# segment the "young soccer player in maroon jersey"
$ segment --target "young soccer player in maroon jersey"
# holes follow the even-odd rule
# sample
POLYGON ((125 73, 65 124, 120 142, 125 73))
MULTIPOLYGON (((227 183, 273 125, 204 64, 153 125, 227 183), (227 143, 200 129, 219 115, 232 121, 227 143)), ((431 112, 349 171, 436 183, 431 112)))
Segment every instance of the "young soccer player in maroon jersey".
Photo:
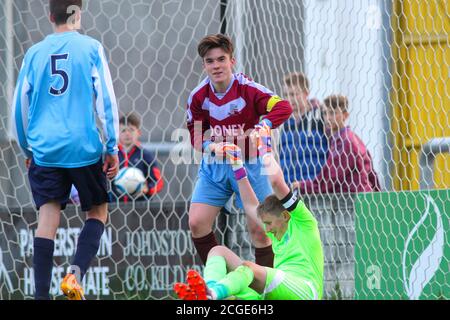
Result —
MULTIPOLYGON (((192 144, 196 150, 203 152, 203 157, 194 189, 189 210, 189 224, 194 244, 203 262, 205 263, 209 250, 218 244, 213 232, 212 226, 220 210, 234 193, 236 193, 238 207, 243 208, 237 183, 242 172, 233 172, 230 166, 226 165, 217 143, 225 141, 238 145, 243 151, 244 165, 250 182, 259 200, 262 201, 273 192, 266 175, 262 175, 262 163, 257 157, 257 152, 251 148, 248 137, 257 124, 264 122, 272 128, 276 128, 290 117, 293 109, 288 102, 243 74, 233 74, 233 68, 236 62, 233 52, 233 43, 229 37, 221 34, 205 36, 197 47, 207 76, 190 94, 187 105, 187 126, 190 131, 192 144), (207 130, 211 133, 208 139, 207 130)), ((270 241, 259 227, 253 221, 248 221, 248 227, 254 241, 256 262, 261 265, 273 266, 273 254, 270 241)))

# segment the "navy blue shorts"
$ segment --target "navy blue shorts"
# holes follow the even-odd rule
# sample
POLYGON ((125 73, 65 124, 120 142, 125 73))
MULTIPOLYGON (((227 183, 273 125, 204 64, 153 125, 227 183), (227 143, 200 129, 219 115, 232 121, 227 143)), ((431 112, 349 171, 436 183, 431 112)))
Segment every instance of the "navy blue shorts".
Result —
POLYGON ((61 203, 61 209, 64 210, 69 200, 72 183, 78 191, 82 210, 89 211, 95 205, 100 205, 108 201, 106 175, 102 169, 103 162, 101 158, 96 164, 77 168, 63 168, 38 166, 32 159, 29 170, 28 175, 34 201, 38 210, 43 205, 51 201, 55 201, 61 203))

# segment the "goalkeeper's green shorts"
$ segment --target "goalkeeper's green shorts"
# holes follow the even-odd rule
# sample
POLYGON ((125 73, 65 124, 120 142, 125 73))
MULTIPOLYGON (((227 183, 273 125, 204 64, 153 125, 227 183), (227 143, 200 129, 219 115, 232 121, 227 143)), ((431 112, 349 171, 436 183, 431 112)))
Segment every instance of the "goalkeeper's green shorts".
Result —
POLYGON ((267 275, 266 280, 266 284, 264 292, 264 300, 318 300, 318 294, 316 289, 310 281, 300 277, 275 269, 266 267, 267 275))

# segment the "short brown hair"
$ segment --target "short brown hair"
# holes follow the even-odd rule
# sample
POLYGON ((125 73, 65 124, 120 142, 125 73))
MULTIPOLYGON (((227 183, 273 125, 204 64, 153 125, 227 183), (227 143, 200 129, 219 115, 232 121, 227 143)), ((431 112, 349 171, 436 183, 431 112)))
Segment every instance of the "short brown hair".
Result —
POLYGON ((284 81, 285 85, 290 87, 293 86, 298 86, 304 91, 309 91, 309 81, 307 77, 304 73, 300 72, 293 72, 288 74, 284 77, 284 81))
POLYGON ((140 120, 138 116, 134 113, 132 112, 121 116, 118 123, 125 126, 132 125, 139 129, 140 127, 140 120))
POLYGON ((198 46, 198 53, 201 58, 204 58, 208 51, 215 48, 221 48, 233 58, 234 46, 230 37, 222 34, 212 34, 214 35, 209 35, 203 38, 200 42, 198 46))
POLYGON ((49 0, 49 7, 50 13, 53 18, 56 25, 59 25, 66 24, 69 18, 73 15, 73 11, 68 13, 68 8, 71 6, 78 6, 81 11, 82 5, 83 0, 49 0))
POLYGON ((257 215, 260 216, 263 214, 270 214, 276 216, 281 216, 282 212, 286 211, 286 210, 279 199, 274 195, 268 195, 270 196, 266 197, 264 201, 258 205, 257 210, 257 215))
POLYGON ((348 106, 349 104, 348 99, 346 96, 338 94, 332 94, 334 95, 330 95, 324 99, 323 104, 325 108, 330 108, 335 109, 339 108, 342 111, 348 112, 348 106))

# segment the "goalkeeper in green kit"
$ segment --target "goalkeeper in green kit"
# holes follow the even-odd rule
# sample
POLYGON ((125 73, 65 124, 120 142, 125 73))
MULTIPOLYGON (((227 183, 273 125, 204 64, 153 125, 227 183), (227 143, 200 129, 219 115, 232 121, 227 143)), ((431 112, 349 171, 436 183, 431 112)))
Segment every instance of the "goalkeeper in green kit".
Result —
POLYGON ((221 150, 233 167, 248 219, 252 219, 259 222, 271 240, 274 254, 274 268, 264 267, 249 261, 242 261, 234 252, 223 246, 217 246, 210 250, 204 272, 203 277, 194 270, 188 271, 186 284, 178 283, 174 286, 175 291, 180 298, 186 300, 221 300, 234 296, 239 298, 242 293, 255 290, 265 300, 309 300, 322 298, 324 259, 317 221, 305 205, 297 196, 293 194, 284 180, 282 171, 271 152, 270 128, 266 126, 261 126, 250 139, 257 145, 259 154, 263 159, 264 166, 275 194, 268 197, 260 204, 245 174, 245 169, 242 164, 240 149, 235 144, 221 143, 221 150))

